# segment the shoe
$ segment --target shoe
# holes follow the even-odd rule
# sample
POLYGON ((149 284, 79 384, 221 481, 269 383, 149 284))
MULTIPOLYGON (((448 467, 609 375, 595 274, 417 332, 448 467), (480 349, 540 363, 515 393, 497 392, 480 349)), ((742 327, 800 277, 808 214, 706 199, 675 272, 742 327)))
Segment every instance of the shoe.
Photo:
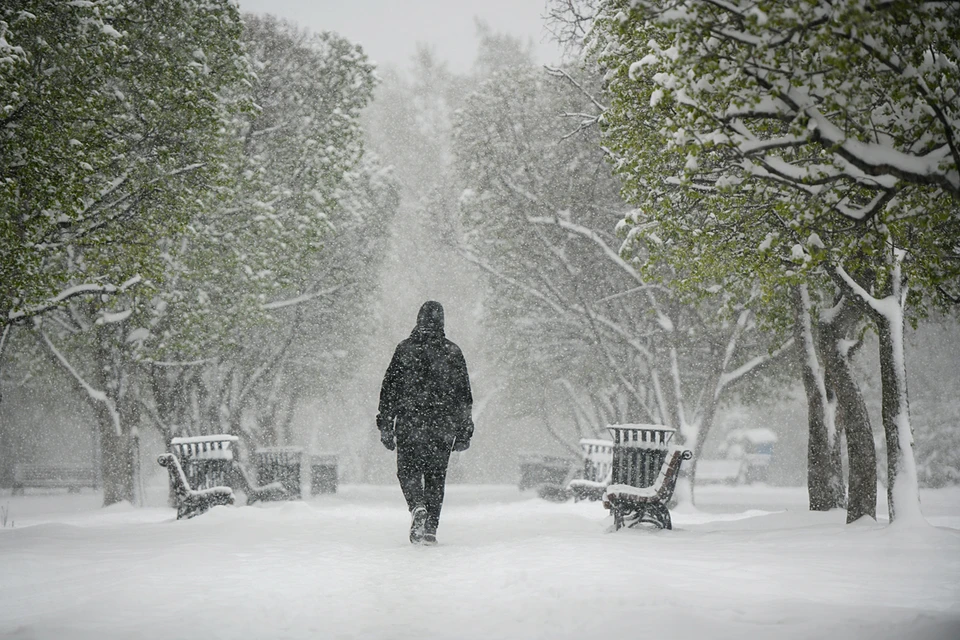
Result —
POLYGON ((422 506, 417 506, 412 512, 412 519, 409 538, 412 544, 421 544, 424 540, 424 530, 427 518, 427 510, 422 506))
POLYGON ((424 533, 422 540, 422 544, 428 546, 434 546, 438 544, 437 539, 435 533, 424 533))

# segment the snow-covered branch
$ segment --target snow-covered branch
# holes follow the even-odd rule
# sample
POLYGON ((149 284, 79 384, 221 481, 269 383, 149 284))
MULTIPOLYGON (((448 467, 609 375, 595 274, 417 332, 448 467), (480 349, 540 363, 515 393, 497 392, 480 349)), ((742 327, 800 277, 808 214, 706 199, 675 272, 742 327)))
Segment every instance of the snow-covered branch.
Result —
POLYGON ((71 364, 67 358, 58 350, 49 337, 39 326, 34 326, 36 330, 50 353, 55 359, 71 376, 80 388, 85 391, 89 399, 93 402, 102 404, 108 413, 115 428, 116 436, 122 436, 122 430, 119 412, 113 400, 103 391, 93 388, 71 364))
POLYGON ((261 309, 267 311, 282 309, 302 304, 313 300, 317 298, 331 295, 343 288, 343 284, 323 290, 304 294, 293 298, 265 303, 261 305, 261 309))
POLYGON ((2 325, 19 323, 43 314, 61 306, 66 302, 76 297, 96 294, 107 295, 115 295, 123 293, 141 281, 141 277, 137 275, 118 286, 111 284, 88 283, 72 286, 64 290, 46 302, 27 309, 17 310, 11 310, 7 318, 3 320, 2 325))
POLYGON ((714 395, 717 400, 724 390, 731 384, 743 378, 747 375, 758 370, 762 367, 775 361, 791 349, 795 343, 794 339, 790 338, 784 342, 776 349, 770 353, 756 356, 737 368, 731 371, 722 374, 716 386, 714 395))

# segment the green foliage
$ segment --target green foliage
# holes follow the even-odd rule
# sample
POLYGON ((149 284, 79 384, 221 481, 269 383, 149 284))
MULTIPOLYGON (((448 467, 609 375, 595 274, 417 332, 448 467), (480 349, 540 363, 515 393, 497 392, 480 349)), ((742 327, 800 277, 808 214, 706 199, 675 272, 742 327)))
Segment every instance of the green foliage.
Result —
POLYGON ((623 223, 635 250, 652 261, 684 266, 689 274, 677 283, 678 290, 696 297, 720 288, 734 300, 756 306, 774 326, 784 327, 789 317, 783 290, 797 283, 826 283, 826 276, 842 268, 879 297, 888 289, 895 252, 907 251, 903 274, 912 288, 914 304, 926 296, 941 304, 957 297, 960 266, 955 238, 960 230, 960 179, 956 138, 960 114, 957 40, 960 36, 960 6, 950 3, 783 2, 745 5, 694 1, 675 3, 612 1, 605 3, 594 34, 593 48, 608 72, 611 107, 605 118, 605 141, 616 155, 627 198, 638 210, 623 223))
POLYGON ((243 40, 255 74, 238 99, 249 98, 256 108, 241 113, 229 126, 239 151, 226 163, 234 180, 218 202, 193 218, 185 234, 168 240, 168 282, 155 302, 151 341, 156 358, 188 358, 241 349, 252 331, 275 320, 270 303, 316 293, 327 270, 330 266, 324 239, 337 236, 339 221, 333 219, 343 199, 354 197, 352 183, 362 155, 359 113, 370 99, 374 82, 372 66, 359 48, 333 33, 310 34, 273 18, 247 15, 243 40))
POLYGON ((223 99, 247 80, 247 68, 239 38, 242 26, 234 4, 227 1, 163 0, 86 2, 20 1, 6 4, 0 12, 0 66, 1 147, 0 160, 0 262, 0 311, 4 322, 43 304, 67 285, 78 280, 120 283, 134 275, 156 279, 162 275, 161 252, 154 238, 179 232, 226 180, 224 161, 234 143, 224 132, 243 102, 223 99), (72 259, 65 259, 68 247, 75 253, 72 259))

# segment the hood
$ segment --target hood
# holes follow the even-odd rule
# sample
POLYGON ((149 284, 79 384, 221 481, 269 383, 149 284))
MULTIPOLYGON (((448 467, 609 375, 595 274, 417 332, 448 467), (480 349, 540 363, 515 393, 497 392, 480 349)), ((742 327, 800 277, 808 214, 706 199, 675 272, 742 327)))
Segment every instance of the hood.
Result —
POLYGON ((444 313, 442 305, 438 302, 434 301, 427 301, 421 307, 418 314, 416 327, 413 332, 414 335, 440 337, 444 337, 444 313))

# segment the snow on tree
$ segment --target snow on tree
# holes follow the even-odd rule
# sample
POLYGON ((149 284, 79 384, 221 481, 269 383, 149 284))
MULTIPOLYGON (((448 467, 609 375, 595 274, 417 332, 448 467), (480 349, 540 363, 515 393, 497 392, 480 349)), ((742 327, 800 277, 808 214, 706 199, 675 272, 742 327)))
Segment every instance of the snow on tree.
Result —
POLYGON ((838 301, 855 306, 878 327, 884 385, 883 420, 888 448, 890 513, 911 520, 919 515, 903 352, 904 317, 907 300, 922 314, 924 299, 945 302, 957 299, 958 155, 955 139, 960 113, 956 40, 960 34, 960 7, 949 3, 876 2, 784 3, 638 2, 606 1, 597 27, 599 55, 611 71, 611 91, 616 98, 608 120, 607 140, 620 156, 620 171, 642 211, 633 221, 657 218, 658 230, 673 229, 696 258, 744 281, 749 273, 760 274, 771 298, 775 289, 815 284, 827 293, 824 312, 838 301), (665 154, 635 142, 640 128, 660 138, 665 154), (695 200, 707 224, 693 229, 683 212, 695 200), (667 189, 654 171, 666 169, 667 189))
MULTIPOLYGON (((243 436, 248 448, 285 439, 293 412, 309 382, 304 372, 319 373, 316 363, 349 346, 370 289, 385 225, 396 207, 396 186, 372 156, 364 159, 359 114, 370 99, 374 81, 373 68, 360 48, 333 33, 313 34, 273 18, 246 15, 244 41, 256 74, 250 96, 257 109, 237 121, 233 129, 243 149, 232 162, 237 182, 219 203, 193 221, 188 234, 171 242, 171 286, 158 296, 144 347, 150 354, 152 382, 144 400, 154 422, 167 434, 194 434, 216 429, 243 436), (325 353, 303 353, 315 347, 325 353)), ((320 384, 334 372, 321 366, 320 384)))
MULTIPOLYGON (((154 241, 158 234, 177 233, 203 205, 224 177, 224 162, 234 142, 225 133, 240 104, 222 97, 247 81, 247 65, 239 40, 242 27, 235 5, 226 1, 129 2, 55 2, 41 1, 7 3, 0 14, 3 72, 0 76, 3 145, 0 160, 2 215, 0 321, 5 339, 11 326, 52 313, 86 296, 91 323, 82 318, 77 324, 98 328, 129 316, 95 308, 102 298, 88 294, 124 294, 132 285, 161 277, 164 245, 154 241)), ((89 382, 77 367, 66 367, 94 405, 100 421, 105 502, 132 498, 129 474, 119 470, 128 463, 118 389, 89 382)), ((70 363, 42 328, 41 337, 61 366, 70 363)))
MULTIPOLYGON (((253 69, 242 83, 219 86, 215 104, 222 111, 217 128, 204 133, 182 117, 184 135, 194 134, 197 149, 218 148, 216 180, 191 182, 161 199, 144 198, 136 206, 149 211, 143 221, 123 217, 126 232, 135 227, 140 243, 150 246, 149 260, 124 243, 101 252, 98 244, 70 243, 61 257, 68 279, 81 283, 123 271, 133 259, 145 276, 139 286, 94 304, 70 299, 48 313, 50 322, 35 322, 36 335, 54 362, 68 372, 92 404, 100 425, 106 503, 135 497, 131 457, 140 423, 156 426, 164 437, 210 431, 240 432, 243 417, 255 398, 270 403, 270 389, 282 388, 284 406, 291 410, 300 394, 291 389, 290 354, 313 315, 325 316, 319 335, 343 335, 351 328, 344 316, 354 313, 371 286, 372 256, 383 233, 369 221, 391 214, 396 189, 374 160, 363 160, 359 114, 371 97, 373 70, 360 48, 333 34, 310 34, 270 18, 247 17, 244 32, 225 32, 235 50, 248 52, 236 61, 237 70, 253 69), (184 223, 175 227, 149 226, 149 215, 173 215, 178 201, 190 197, 192 206, 183 208, 184 223)), ((207 28, 206 44, 188 49, 198 75, 212 75, 212 26, 207 28)), ((174 148, 148 146, 135 163, 155 172, 174 148)), ((181 33, 189 12, 169 21, 181 33)))
MULTIPOLYGON (((565 398, 580 437, 598 437, 610 423, 645 421, 678 427, 681 439, 700 451, 724 391, 772 361, 786 346, 768 352, 765 343, 753 357, 761 340, 749 309, 722 318, 708 304, 696 305, 674 296, 663 284, 645 281, 636 263, 621 257, 615 228, 627 209, 618 195, 619 184, 610 174, 594 128, 596 104, 586 97, 583 85, 561 70, 554 79, 536 69, 518 69, 494 75, 469 97, 459 119, 455 141, 457 181, 463 187, 460 202, 468 256, 485 273, 493 294, 487 305, 498 335, 506 336, 501 356, 540 392, 544 423, 559 439, 546 408, 550 398, 565 398)), ((686 499, 692 499, 692 484, 684 481, 686 499)))
POLYGON ((5 286, 0 299, 0 323, 3 327, 47 310, 75 295, 112 291, 131 278, 157 276, 160 264, 154 243, 143 241, 160 232, 177 232, 198 208, 198 195, 222 178, 222 160, 230 142, 222 133, 232 116, 233 105, 220 96, 246 79, 246 67, 239 41, 241 21, 232 2, 137 2, 114 0, 96 3, 24 0, 5 4, 0 13, 0 137, 0 187, 2 194, 0 277, 5 286), (100 270, 75 283, 63 254, 68 247, 83 247, 91 264, 95 256, 100 270))

